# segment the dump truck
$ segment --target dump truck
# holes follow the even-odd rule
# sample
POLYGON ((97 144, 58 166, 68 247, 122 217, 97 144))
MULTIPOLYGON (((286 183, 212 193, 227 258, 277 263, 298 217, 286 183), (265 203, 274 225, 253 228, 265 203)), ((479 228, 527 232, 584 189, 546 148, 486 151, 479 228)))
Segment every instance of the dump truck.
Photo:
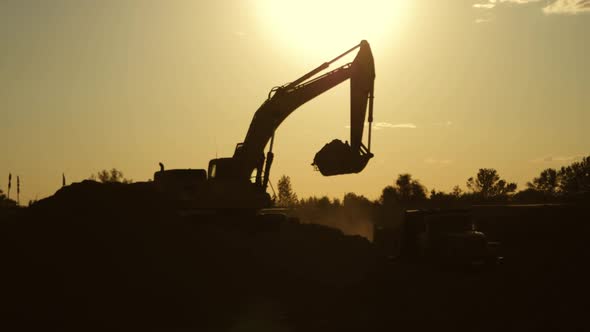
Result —
POLYGON ((409 210, 404 213, 402 223, 397 228, 385 227, 375 227, 374 243, 384 257, 397 258, 412 262, 434 262, 448 264, 473 265, 480 265, 495 264, 501 260, 499 253, 500 246, 498 242, 489 241, 485 233, 477 230, 470 209, 458 209, 438 210, 409 210))

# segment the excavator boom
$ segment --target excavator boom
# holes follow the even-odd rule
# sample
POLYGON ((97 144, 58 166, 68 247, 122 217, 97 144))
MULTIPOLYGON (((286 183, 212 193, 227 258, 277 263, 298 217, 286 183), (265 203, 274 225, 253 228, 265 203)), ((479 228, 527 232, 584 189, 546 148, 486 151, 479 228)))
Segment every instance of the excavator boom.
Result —
POLYGON ((350 79, 350 143, 334 140, 322 148, 315 156, 313 164, 325 176, 342 174, 357 173, 363 170, 369 160, 374 155, 370 152, 371 142, 371 124, 373 120, 373 94, 375 74, 374 62, 369 43, 361 40, 361 43, 292 82, 272 89, 268 98, 255 113, 243 142, 238 144, 232 157, 212 159, 209 163, 208 173, 203 170, 164 170, 161 164, 161 170, 154 174, 154 182, 159 191, 182 206, 186 206, 211 209, 226 208, 235 208, 256 209, 270 206, 271 201, 266 189, 274 155, 272 151, 275 131, 286 118, 300 106, 345 81, 350 79), (331 64, 356 49, 360 49, 353 61, 321 75, 331 64), (369 121, 368 147, 362 143, 365 118, 369 121), (256 171, 255 182, 251 182, 253 171, 256 171), (264 150, 268 144, 269 149, 265 157, 264 150))
POLYGON ((372 110, 375 73, 373 56, 368 42, 363 40, 360 44, 328 62, 321 65, 293 82, 272 89, 267 100, 259 108, 254 115, 243 143, 237 145, 233 157, 212 160, 209 169, 209 177, 249 181, 254 170, 256 170, 256 184, 265 188, 267 183, 273 156, 271 149, 265 159, 264 150, 273 137, 277 128, 290 114, 302 105, 350 78, 350 146, 342 142, 336 149, 334 141, 319 152, 314 160, 314 164, 323 175, 331 175, 353 173, 361 171, 372 156, 370 152, 370 126, 369 130, 369 147, 365 147, 362 143, 364 124, 367 117, 367 105, 369 114, 368 121, 372 123, 372 110), (359 50, 353 61, 315 78, 314 77, 334 62, 358 48, 359 50))

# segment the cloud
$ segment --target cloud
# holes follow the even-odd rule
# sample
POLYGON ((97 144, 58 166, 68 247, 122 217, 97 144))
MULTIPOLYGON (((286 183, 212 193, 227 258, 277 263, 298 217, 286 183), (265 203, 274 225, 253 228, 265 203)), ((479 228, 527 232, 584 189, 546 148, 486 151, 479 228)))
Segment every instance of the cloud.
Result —
MULTIPOLYGON (((413 123, 402 123, 394 124, 387 122, 373 122, 373 130, 390 129, 409 129, 424 128, 445 127, 449 127, 453 125, 453 122, 449 120, 446 121, 426 124, 419 126, 413 123)), ((368 122, 365 122, 365 127, 368 127, 368 122)), ((344 127, 346 128, 350 128, 350 124, 344 127)))
POLYGON ((497 5, 494 3, 484 3, 480 4, 473 4, 473 7, 479 9, 491 9, 495 7, 497 5))
POLYGON ((542 9, 545 14, 571 14, 569 15, 577 14, 585 12, 590 12, 590 0, 556 0, 542 9))
POLYGON ((504 3, 509 3, 524 4, 536 2, 542 1, 540 0, 497 0, 499 1, 494 0, 490 0, 490 2, 492 2, 497 3, 495 2, 504 3))
MULTIPOLYGON (((501 4, 504 3, 512 4, 521 5, 538 2, 542 0, 488 0, 481 3, 476 3, 471 6, 476 9, 490 10, 496 8, 501 4)), ((492 20, 488 18, 479 18, 475 20, 475 23, 482 23, 489 22, 492 20)), ((582 0, 587 1, 589 0, 582 0)))
POLYGON ((445 166, 450 164, 454 161, 446 159, 445 159, 442 159, 428 158, 424 160, 425 163, 433 165, 438 165, 445 166))
POLYGON ((392 123, 382 122, 376 122, 373 124, 375 129, 380 128, 378 129, 385 128, 401 128, 414 129, 418 127, 415 124, 411 123, 391 124, 392 123))
MULTIPOLYGON (((549 1, 544 1, 549 4, 542 8, 543 12, 548 15, 553 14, 567 14, 572 15, 586 12, 590 12, 590 0, 551 0, 549 1)), ((501 4, 505 3, 510 4, 522 5, 539 2, 542 0, 488 0, 482 2, 473 4, 472 7, 476 9, 490 10, 496 8, 501 4)), ((490 19, 483 18, 475 19, 475 23, 482 23, 489 22, 490 19)))
POLYGON ((474 20, 474 23, 478 24, 491 22, 493 19, 492 15, 489 10, 495 8, 496 4, 496 0, 489 0, 489 2, 485 3, 477 3, 472 5, 473 8, 486 10, 485 14, 483 14, 483 17, 480 17, 474 20))
MULTIPOLYGON (((415 124, 411 123, 392 124, 387 122, 374 122, 373 125, 373 129, 375 130, 379 130, 387 128, 392 128, 397 129, 395 128, 408 129, 416 129, 417 127, 415 124)), ((347 125, 346 128, 350 128, 350 125, 347 125)), ((368 126, 368 123, 365 123, 365 126, 368 126)))
POLYGON ((453 125, 453 122, 449 120, 448 120, 444 122, 435 123, 434 126, 443 127, 449 127, 453 125))
POLYGON ((568 162, 572 162, 580 160, 583 158, 583 155, 576 155, 574 156, 548 156, 531 160, 531 162, 538 163, 550 163, 555 162, 559 163, 568 162))
POLYGON ((502 3, 526 4, 531 3, 538 2, 542 0, 489 0, 486 2, 482 3, 478 3, 471 5, 475 8, 482 9, 491 9, 495 7, 499 4, 502 3))
POLYGON ((479 18, 473 21, 477 24, 486 23, 488 23, 492 21, 492 19, 490 18, 479 18))
MULTIPOLYGON (((422 125, 419 126, 413 123, 402 123, 394 124, 387 122, 373 122, 373 130, 390 129, 410 129, 423 128, 446 127, 451 127, 453 124, 453 122, 449 120, 442 122, 431 123, 422 125)), ((368 122, 365 122, 364 126, 368 127, 368 122)), ((346 128, 350 128, 350 125, 347 125, 346 128)))

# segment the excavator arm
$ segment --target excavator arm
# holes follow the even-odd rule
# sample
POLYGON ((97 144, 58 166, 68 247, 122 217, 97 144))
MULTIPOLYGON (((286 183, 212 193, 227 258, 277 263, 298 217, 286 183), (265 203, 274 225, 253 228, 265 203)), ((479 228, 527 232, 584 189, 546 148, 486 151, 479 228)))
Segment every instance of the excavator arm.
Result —
POLYGON ((275 131, 284 120, 300 106, 350 78, 350 105, 350 124, 351 130, 350 145, 331 143, 325 146, 316 156, 313 162, 323 175, 334 175, 360 172, 372 156, 370 149, 371 130, 369 126, 369 142, 366 148, 362 143, 363 130, 368 107, 368 122, 372 123, 373 94, 375 73, 373 57, 368 42, 364 41, 330 61, 323 64, 295 81, 271 90, 269 97, 255 113, 243 143, 237 145, 233 157, 211 160, 209 167, 209 178, 222 178, 236 180, 250 180, 253 171, 257 170, 255 183, 261 187, 266 188, 273 158, 272 148, 275 131), (353 61, 315 78, 311 77, 326 69, 329 65, 359 47, 359 51, 353 61), (265 159, 264 150, 270 140, 270 148, 265 159))

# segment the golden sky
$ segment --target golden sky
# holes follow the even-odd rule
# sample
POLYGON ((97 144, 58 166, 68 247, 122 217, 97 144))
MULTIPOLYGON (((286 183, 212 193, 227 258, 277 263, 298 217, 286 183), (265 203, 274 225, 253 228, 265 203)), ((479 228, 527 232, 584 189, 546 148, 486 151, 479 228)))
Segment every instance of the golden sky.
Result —
POLYGON ((243 140, 252 116, 271 88, 293 80, 365 39, 370 41, 376 64, 374 157, 362 174, 324 178, 310 166, 315 153, 333 138, 348 139, 348 83, 342 84, 300 108, 277 130, 271 179, 275 183, 282 174, 289 175, 300 198, 312 195, 341 196, 348 191, 374 198, 401 173, 409 172, 429 188, 448 191, 455 185, 461 185, 480 168, 496 168, 505 179, 517 182, 521 188, 544 168, 565 165, 590 152, 590 64, 589 60, 590 2, 582 0, 481 0, 477 1, 399 0, 332 1, 225 0, 211 1, 47 1, 5 0, 0 2, 0 189, 6 192, 8 172, 22 177, 21 202, 50 195, 60 188, 62 171, 69 182, 80 181, 102 169, 116 167, 136 181, 151 179, 161 160, 168 168, 205 168, 210 158, 232 156, 235 144, 243 140))

